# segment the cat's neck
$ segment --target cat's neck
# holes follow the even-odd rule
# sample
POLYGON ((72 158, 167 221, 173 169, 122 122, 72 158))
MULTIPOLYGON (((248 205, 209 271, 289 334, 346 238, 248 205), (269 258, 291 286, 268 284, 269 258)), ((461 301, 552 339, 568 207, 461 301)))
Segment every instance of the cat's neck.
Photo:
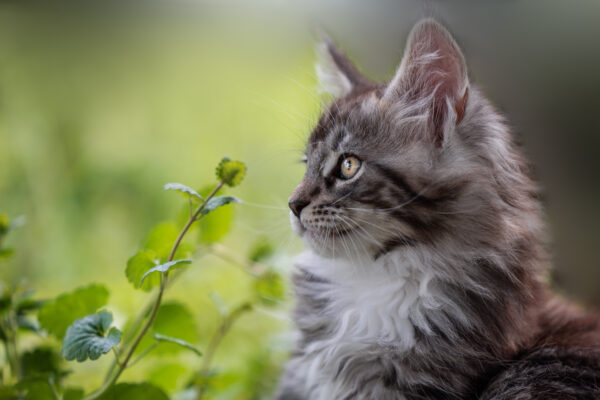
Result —
POLYGON ((443 256, 400 248, 374 260, 356 260, 324 258, 307 251, 298 258, 297 266, 301 274, 320 283, 318 287, 313 284, 314 293, 310 294, 311 286, 297 285, 299 302, 315 297, 321 300, 322 310, 315 310, 305 315, 297 313, 298 325, 310 331, 318 325, 320 334, 305 342, 307 351, 327 350, 327 361, 333 369, 344 353, 376 348, 391 349, 397 353, 411 354, 413 363, 421 364, 416 354, 445 353, 444 357, 460 357, 457 363, 465 362, 470 357, 480 359, 483 366, 487 360, 498 360, 510 356, 535 333, 535 304, 538 300, 538 281, 532 277, 514 277, 505 265, 495 265, 492 260, 472 254, 443 256), (451 276, 448 271, 458 274, 462 271, 463 275, 451 276), (476 269, 476 274, 464 275, 476 269))

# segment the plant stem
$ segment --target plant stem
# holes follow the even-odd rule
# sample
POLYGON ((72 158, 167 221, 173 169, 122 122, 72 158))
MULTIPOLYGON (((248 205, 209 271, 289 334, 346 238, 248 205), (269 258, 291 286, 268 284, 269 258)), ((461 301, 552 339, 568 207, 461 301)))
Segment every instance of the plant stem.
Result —
MULTIPOLYGON (((167 271, 161 273, 160 287, 149 314, 144 324, 135 337, 125 356, 121 362, 112 365, 102 386, 97 390, 84 398, 84 400, 93 400, 98 398, 105 392, 115 383, 126 368, 137 347, 140 343, 146 333, 152 325, 156 316, 162 300, 164 292, 167 286, 169 276, 167 271), (117 372, 111 373, 115 367, 117 372)), ((191 226, 196 220, 211 198, 223 187, 224 183, 220 181, 213 191, 208 195, 206 199, 190 217, 178 236, 174 243, 169 256, 168 262, 172 261, 179 246, 183 238, 191 226)), ((133 330, 143 319, 143 315, 136 323, 132 328, 133 330)))
POLYGON ((159 342, 157 340, 156 342, 149 346, 134 359, 129 365, 129 366, 133 366, 134 365, 145 356, 158 346, 159 342))
POLYGON ((176 251, 181 241, 191 226, 197 219, 197 218, 205 207, 209 200, 223 187, 224 183, 220 182, 211 193, 207 196, 206 200, 196 211, 189 219, 177 238, 173 247, 170 254, 168 261, 172 261, 174 257, 176 251))
POLYGON ((22 377, 21 374, 21 367, 18 353, 17 340, 17 328, 16 316, 14 315, 14 311, 10 310, 6 316, 4 327, 6 338, 5 346, 6 350, 6 356, 8 360, 13 381, 20 381, 22 377))
MULTIPOLYGON (((198 375, 201 378, 205 378, 210 370, 212 359, 218 347, 223 339, 229 331, 231 327, 238 318, 246 312, 252 309, 251 303, 244 303, 228 314, 223 320, 211 338, 203 358, 202 366, 198 375)), ((203 380, 199 386, 196 400, 201 400, 206 384, 203 380)))
POLYGON ((53 396, 55 400, 62 400, 63 398, 63 397, 58 391, 54 382, 54 378, 52 377, 51 376, 48 380, 48 385, 50 386, 53 396))

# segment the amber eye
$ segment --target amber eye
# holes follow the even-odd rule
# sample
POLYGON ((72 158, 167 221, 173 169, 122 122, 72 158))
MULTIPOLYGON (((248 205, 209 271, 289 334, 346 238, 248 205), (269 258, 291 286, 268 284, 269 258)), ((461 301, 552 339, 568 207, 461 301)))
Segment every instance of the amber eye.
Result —
POLYGON ((356 175, 361 166, 361 161, 357 157, 353 156, 346 156, 341 159, 340 168, 340 178, 345 179, 349 179, 356 175))

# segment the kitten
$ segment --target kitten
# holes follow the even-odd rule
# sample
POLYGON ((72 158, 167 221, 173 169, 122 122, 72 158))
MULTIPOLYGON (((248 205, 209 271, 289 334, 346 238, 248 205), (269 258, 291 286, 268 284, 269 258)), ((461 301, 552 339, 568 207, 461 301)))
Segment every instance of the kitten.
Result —
POLYGON ((392 399, 600 399, 600 321, 551 296, 544 285, 547 257, 539 198, 527 165, 513 142, 503 119, 468 79, 464 57, 448 31, 429 18, 412 29, 401 65, 389 84, 377 84, 364 77, 332 43, 325 43, 320 50, 322 60, 316 70, 323 87, 337 98, 318 122, 308 141, 306 175, 290 197, 291 224, 311 250, 299 257, 293 279, 297 300, 294 317, 300 338, 284 373, 276 398, 285 400, 392 399))

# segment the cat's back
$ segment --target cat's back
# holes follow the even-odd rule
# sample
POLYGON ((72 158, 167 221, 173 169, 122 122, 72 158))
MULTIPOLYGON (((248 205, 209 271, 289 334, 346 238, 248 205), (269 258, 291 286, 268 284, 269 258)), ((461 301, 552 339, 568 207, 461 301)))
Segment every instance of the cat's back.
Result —
POLYGON ((557 298, 550 298, 541 312, 538 325, 539 333, 531 344, 499 369, 498 373, 486 386, 480 398, 482 400, 570 399, 600 399, 600 314, 583 312, 572 305, 557 298))

